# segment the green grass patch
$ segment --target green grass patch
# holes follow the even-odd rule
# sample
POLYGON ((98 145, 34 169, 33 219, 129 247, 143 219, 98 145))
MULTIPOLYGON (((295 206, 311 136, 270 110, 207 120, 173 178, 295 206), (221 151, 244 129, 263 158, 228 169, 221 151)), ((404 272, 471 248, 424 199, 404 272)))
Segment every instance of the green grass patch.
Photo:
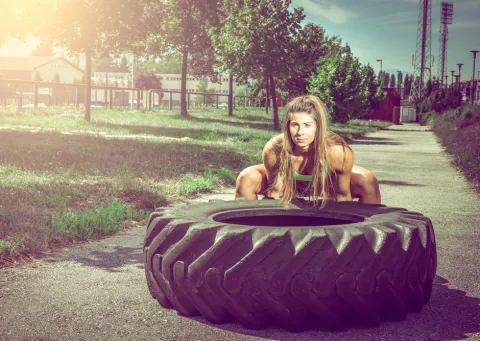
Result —
POLYGON ((5 240, 0 240, 0 265, 2 265, 2 259, 13 258, 15 258, 21 255, 26 249, 26 248, 22 239, 18 237, 6 237, 5 240))
POLYGON ((62 239, 67 238, 74 240, 87 240, 103 236, 124 229, 126 222, 130 220, 141 220, 147 217, 147 212, 135 209, 127 204, 117 200, 113 200, 104 205, 88 211, 76 212, 69 210, 66 212, 56 212, 52 213, 51 226, 47 232, 56 235, 60 235, 62 239))
POLYGON ((231 187, 235 185, 237 175, 229 169, 223 167, 219 169, 206 168, 203 175, 196 175, 188 174, 182 177, 179 182, 179 192, 184 195, 194 195, 202 193, 208 193, 214 191, 215 188, 224 187, 231 187))

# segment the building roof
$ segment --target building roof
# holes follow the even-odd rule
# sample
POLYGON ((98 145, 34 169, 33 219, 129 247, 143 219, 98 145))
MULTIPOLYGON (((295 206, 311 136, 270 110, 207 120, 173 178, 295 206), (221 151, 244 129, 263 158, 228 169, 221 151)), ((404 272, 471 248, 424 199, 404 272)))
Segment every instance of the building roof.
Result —
POLYGON ((83 70, 63 57, 53 56, 18 56, 13 57, 9 56, 0 56, 0 70, 19 71, 33 71, 37 67, 44 65, 59 59, 65 61, 73 67, 83 72, 83 70))

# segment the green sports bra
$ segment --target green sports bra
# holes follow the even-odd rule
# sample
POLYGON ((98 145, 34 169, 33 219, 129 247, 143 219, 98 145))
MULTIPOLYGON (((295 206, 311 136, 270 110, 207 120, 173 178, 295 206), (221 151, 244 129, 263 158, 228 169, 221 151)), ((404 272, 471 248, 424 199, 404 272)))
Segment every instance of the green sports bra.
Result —
MULTIPOLYGON (((312 175, 305 175, 297 173, 297 172, 294 168, 294 176, 295 180, 300 181, 311 181, 312 179, 312 175)), ((325 170, 325 171, 328 176, 328 165, 326 165, 325 170)))

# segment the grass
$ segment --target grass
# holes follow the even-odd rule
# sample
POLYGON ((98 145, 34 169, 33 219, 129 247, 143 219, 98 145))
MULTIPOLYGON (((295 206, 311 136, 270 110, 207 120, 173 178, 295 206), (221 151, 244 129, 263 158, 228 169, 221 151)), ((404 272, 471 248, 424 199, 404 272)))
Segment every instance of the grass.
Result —
POLYGON ((113 200, 106 204, 83 212, 76 212, 69 210, 63 213, 57 211, 53 213, 50 226, 47 230, 47 233, 58 236, 62 239, 67 238, 73 240, 88 240, 97 237, 103 236, 122 229, 122 223, 126 220, 138 220, 145 219, 148 214, 144 211, 135 209, 126 203, 117 200, 113 200))
POLYGON ((446 150, 451 155, 453 164, 463 173, 470 182, 477 193, 480 193, 480 106, 473 106, 466 105, 464 107, 433 116, 433 123, 432 128, 446 150))
MULTIPOLYGON (((0 110, 0 267, 23 257, 37 256, 63 245, 102 237, 138 223, 143 224, 146 216, 155 208, 187 200, 200 194, 234 187, 237 174, 245 167, 261 162, 261 149, 274 134, 272 118, 261 110, 238 110, 230 117, 222 110, 191 111, 189 118, 180 118, 178 113, 165 111, 143 112, 92 110, 92 122, 83 121, 83 112, 70 109, 44 109, 26 111, 18 114, 0 110)), ((332 130, 347 138, 354 138, 382 127, 387 124, 367 121, 352 121, 347 124, 330 125, 332 130)))

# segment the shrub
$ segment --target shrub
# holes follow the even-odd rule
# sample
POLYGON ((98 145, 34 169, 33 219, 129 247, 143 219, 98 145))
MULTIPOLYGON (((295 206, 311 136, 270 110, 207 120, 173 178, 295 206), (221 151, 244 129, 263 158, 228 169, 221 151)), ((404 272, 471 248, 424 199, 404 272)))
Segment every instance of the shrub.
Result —
POLYGON ((455 109, 462 105, 462 94, 457 91, 449 89, 438 89, 431 92, 429 96, 420 100, 415 103, 415 107, 418 114, 427 113, 433 111, 440 113, 451 109, 455 109))
POLYGON ((207 193, 212 191, 214 186, 212 179, 204 176, 194 176, 190 174, 186 174, 180 181, 179 186, 179 190, 180 194, 190 195, 195 194, 203 193, 207 193))
POLYGON ((419 117, 419 122, 422 126, 431 124, 433 119, 436 114, 436 112, 434 111, 429 111, 425 113, 420 113, 418 117, 419 117))

